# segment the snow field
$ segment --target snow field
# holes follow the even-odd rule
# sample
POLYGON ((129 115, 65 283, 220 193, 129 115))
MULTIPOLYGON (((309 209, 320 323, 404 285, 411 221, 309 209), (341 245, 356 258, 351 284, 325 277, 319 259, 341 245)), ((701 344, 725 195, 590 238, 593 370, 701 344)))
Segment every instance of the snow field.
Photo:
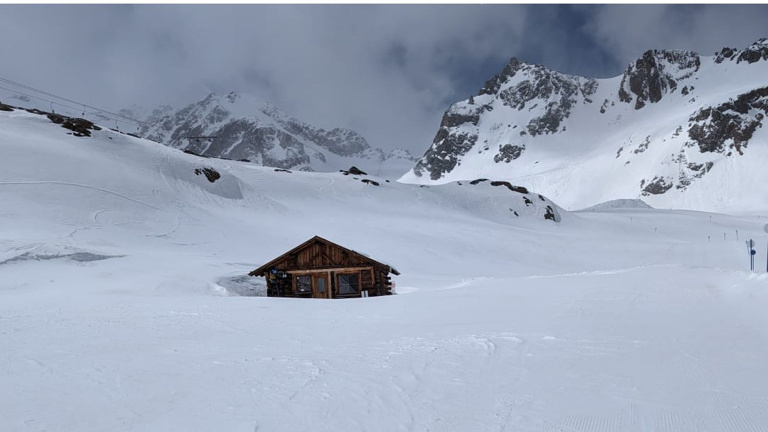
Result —
POLYGON ((338 173, 284 173, 231 161, 202 159, 148 142, 105 131, 88 138, 74 138, 46 120, 23 113, 0 114, 0 431, 342 431, 767 431, 768 278, 762 270, 766 256, 765 218, 658 209, 623 208, 569 212, 556 208, 563 219, 558 224, 541 218, 547 199, 526 207, 519 194, 486 184, 421 187, 381 181, 379 188, 338 173), (235 296, 230 281, 316 234, 393 265, 403 274, 395 279, 399 295, 382 298, 324 301, 235 296), (749 272, 744 240, 757 240, 757 271, 749 272), (223 177, 213 184, 193 171, 206 165, 215 168, 223 177))

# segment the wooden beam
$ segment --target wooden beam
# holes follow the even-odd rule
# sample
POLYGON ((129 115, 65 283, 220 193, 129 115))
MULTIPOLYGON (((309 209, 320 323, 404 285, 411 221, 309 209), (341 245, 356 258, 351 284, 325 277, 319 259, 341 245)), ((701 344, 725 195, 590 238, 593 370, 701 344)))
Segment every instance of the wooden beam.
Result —
POLYGON ((353 272, 366 270, 370 269, 370 266, 366 266, 364 267, 353 267, 333 268, 298 270, 291 271, 289 270, 285 272, 295 275, 300 275, 314 273, 319 273, 332 271, 337 272, 353 272))
POLYGON ((311 267, 317 265, 315 260, 316 260, 318 256, 325 255, 321 252, 323 251, 318 251, 309 259, 307 265, 311 267))
MULTIPOLYGON (((370 287, 372 291, 375 288, 376 284, 375 279, 374 268, 372 267, 370 269, 371 281, 371 285, 370 287)), ((369 295, 370 297, 370 292, 369 295)))
POLYGON ((335 262, 324 252, 322 252, 322 256, 332 265, 334 266, 339 265, 339 264, 335 262))

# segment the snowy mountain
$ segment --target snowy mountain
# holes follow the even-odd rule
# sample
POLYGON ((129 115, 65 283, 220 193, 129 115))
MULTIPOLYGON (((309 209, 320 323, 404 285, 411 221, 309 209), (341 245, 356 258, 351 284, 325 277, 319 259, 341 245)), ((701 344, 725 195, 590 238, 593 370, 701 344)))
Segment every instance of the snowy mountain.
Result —
POLYGON ((768 130, 762 128, 768 105, 768 40, 762 39, 744 49, 725 48, 711 57, 687 51, 649 50, 629 65, 623 75, 609 79, 594 79, 567 75, 514 59, 499 73, 486 82, 478 95, 452 105, 446 112, 432 145, 400 181, 424 184, 432 184, 483 177, 506 180, 540 191, 568 208, 582 208, 609 200, 641 198, 656 208, 681 208, 721 211, 743 211, 768 201, 764 164, 768 163, 768 130))
MULTIPOLYGON (((144 106, 134 104, 127 108, 122 109, 118 111, 118 114, 138 121, 148 123, 143 128, 148 129, 150 124, 156 123, 166 116, 171 115, 176 111, 172 106, 166 104, 150 109, 144 106)), ((141 126, 139 130, 141 132, 141 126)))
POLYGON ((761 431, 768 425, 766 358, 768 354, 768 276, 750 271, 743 240, 756 239, 759 265, 765 258, 765 219, 641 207, 639 202, 605 203, 611 208, 569 213, 536 192, 506 182, 477 179, 432 186, 394 183, 373 175, 292 171, 194 155, 85 121, 0 106, 0 430, 7 431, 372 431, 600 431, 761 431), (397 267, 396 296, 339 300, 245 297, 236 293, 258 293, 264 281, 246 274, 316 234, 397 267))
POLYGON ((148 139, 203 156, 248 161, 265 166, 308 171, 336 171, 354 166, 375 174, 393 178, 399 176, 412 165, 414 158, 405 150, 397 149, 387 153, 377 148, 372 148, 362 136, 352 130, 337 128, 325 130, 295 119, 280 111, 271 104, 246 95, 242 95, 232 92, 225 96, 212 93, 203 99, 175 112, 165 105, 149 113, 139 108, 128 108, 121 113, 137 115, 148 123, 141 128, 140 135, 148 139), (196 138, 192 137, 216 137, 212 138, 196 138))

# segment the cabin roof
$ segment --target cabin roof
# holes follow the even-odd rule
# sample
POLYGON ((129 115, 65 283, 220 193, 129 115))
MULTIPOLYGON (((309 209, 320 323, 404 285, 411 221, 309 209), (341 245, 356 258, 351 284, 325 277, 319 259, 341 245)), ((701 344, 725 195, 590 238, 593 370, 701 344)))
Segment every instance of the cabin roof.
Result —
POLYGON ((262 276, 272 267, 287 256, 297 252, 316 242, 320 242, 340 249, 349 253, 358 255, 363 257, 367 260, 374 264, 389 268, 390 272, 396 275, 400 275, 400 273, 394 268, 387 264, 374 260, 367 255, 344 247, 328 240, 318 236, 315 236, 268 262, 264 264, 260 267, 254 270, 249 273, 250 276, 262 276))

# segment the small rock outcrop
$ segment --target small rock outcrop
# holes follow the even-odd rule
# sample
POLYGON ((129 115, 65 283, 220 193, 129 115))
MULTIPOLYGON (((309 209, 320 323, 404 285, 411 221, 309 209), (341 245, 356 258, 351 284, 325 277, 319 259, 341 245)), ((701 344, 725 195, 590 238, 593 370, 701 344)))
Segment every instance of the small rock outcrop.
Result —
POLYGON ((91 137, 91 130, 98 131, 102 129, 88 120, 81 118, 74 118, 52 113, 50 113, 46 116, 54 123, 59 124, 64 128, 73 131, 73 135, 77 137, 91 137))
POLYGON ((220 173, 214 169, 210 167, 206 167, 202 168, 198 168, 193 171, 197 175, 203 175, 207 178, 209 182, 213 183, 221 177, 220 173))
POLYGON ((502 162, 508 163, 519 158, 525 149, 525 145, 518 145, 504 144, 506 145, 500 146, 498 154, 494 156, 494 162, 498 163, 502 162))
POLYGON ((493 186, 504 186, 510 190, 517 193, 524 194, 528 194, 529 192, 527 188, 520 186, 515 186, 506 181, 492 181, 491 184, 493 186))
POLYGON ((361 170, 354 166, 353 166, 348 170, 341 170, 339 171, 345 175, 351 175, 349 174, 356 175, 367 175, 367 173, 361 170))
MULTIPOLYGON (((643 187, 642 191, 642 195, 646 196, 651 195, 657 195, 665 193, 673 187, 673 184, 670 178, 660 176, 656 176, 649 182, 643 187)), ((642 187, 644 182, 640 184, 642 187)))

